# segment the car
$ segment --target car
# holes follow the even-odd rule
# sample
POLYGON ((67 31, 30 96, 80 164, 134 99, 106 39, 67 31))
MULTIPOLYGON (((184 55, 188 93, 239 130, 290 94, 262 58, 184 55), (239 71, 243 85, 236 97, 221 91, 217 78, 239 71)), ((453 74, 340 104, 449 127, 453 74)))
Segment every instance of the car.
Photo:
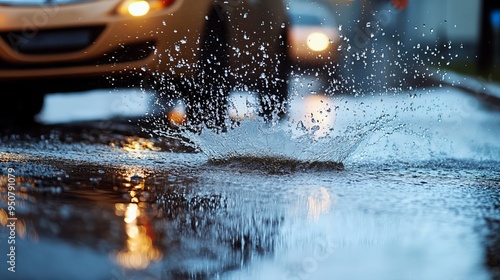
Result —
POLYGON ((2 117, 30 119, 41 110, 44 94, 56 92, 71 92, 102 88, 130 87, 134 86, 154 90, 164 95, 181 94, 186 101, 188 117, 191 124, 212 127, 220 126, 224 121, 227 93, 234 88, 254 89, 260 93, 262 107, 261 114, 269 118, 282 114, 284 108, 281 104, 286 99, 289 68, 288 55, 288 17, 284 3, 280 1, 250 0, 15 0, 0 0, 0 86, 3 100, 2 117))
POLYGON ((290 58, 295 66, 299 67, 303 70, 308 69, 321 69, 326 70, 330 69, 332 65, 338 61, 340 57, 341 35, 339 27, 335 19, 335 15, 327 5, 321 2, 313 2, 296 0, 291 3, 288 11, 291 23, 289 34, 290 48, 290 58))

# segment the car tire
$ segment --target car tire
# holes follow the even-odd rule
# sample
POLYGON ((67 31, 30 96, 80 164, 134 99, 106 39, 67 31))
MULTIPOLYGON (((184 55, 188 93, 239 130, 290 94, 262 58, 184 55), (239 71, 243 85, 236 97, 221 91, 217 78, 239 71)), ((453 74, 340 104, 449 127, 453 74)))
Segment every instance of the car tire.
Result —
POLYGON ((225 130, 225 122, 227 114, 227 99, 231 88, 229 80, 227 76, 228 62, 229 58, 227 32, 225 21, 213 10, 208 17, 205 31, 203 35, 203 41, 200 52, 200 56, 199 67, 195 77, 194 89, 188 92, 185 97, 187 119, 189 128, 200 131, 204 127, 217 131, 221 131, 225 130))
POLYGON ((288 42, 288 29, 283 27, 283 32, 277 40, 279 44, 278 49, 274 63, 276 71, 274 75, 268 77, 264 80, 260 90, 261 110, 262 115, 266 121, 272 121, 282 119, 286 114, 288 95, 288 83, 291 70, 291 61, 289 57, 288 42))
POLYGON ((7 91, 11 93, 3 97, 4 103, 5 106, 0 111, 0 119, 8 121, 9 123, 22 124, 30 124, 35 123, 35 117, 41 110, 43 106, 45 93, 37 93, 33 92, 27 95, 23 94, 17 94, 15 93, 21 91, 20 89, 16 89, 12 88, 14 89, 7 91))

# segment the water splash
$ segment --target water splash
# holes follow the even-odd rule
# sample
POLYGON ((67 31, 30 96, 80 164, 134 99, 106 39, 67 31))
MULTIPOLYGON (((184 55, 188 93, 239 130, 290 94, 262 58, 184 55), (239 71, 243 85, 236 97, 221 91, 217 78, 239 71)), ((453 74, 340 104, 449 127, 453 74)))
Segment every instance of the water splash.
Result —
MULTIPOLYGON (((399 128, 397 124, 392 127, 388 124, 414 106, 405 100, 390 109, 383 99, 393 94, 399 94, 408 87, 412 88, 425 80, 425 75, 413 69, 413 64, 423 64, 425 60, 419 53, 424 47, 417 42, 412 53, 407 51, 408 46, 398 37, 386 36, 386 29, 390 30, 389 22, 372 21, 359 30, 359 24, 353 23, 351 28, 338 28, 343 30, 341 37, 345 42, 338 50, 344 58, 338 61, 332 60, 319 71, 310 71, 299 66, 293 66, 292 77, 296 72, 298 80, 306 81, 303 76, 310 73, 309 81, 303 83, 311 98, 321 103, 312 110, 304 107, 299 113, 291 116, 279 124, 267 124, 254 116, 262 113, 262 109, 250 110, 234 110, 238 120, 226 120, 227 131, 206 129, 192 131, 183 116, 174 110, 168 119, 162 117, 153 119, 154 134, 180 139, 187 145, 193 147, 204 154, 212 162, 261 162, 263 166, 269 166, 269 161, 276 163, 294 162, 299 163, 311 163, 318 162, 341 163, 350 157, 364 141, 376 132, 387 128, 390 133, 399 128), (326 83, 319 89, 312 87, 310 81, 326 77, 326 83), (349 95, 345 98, 336 98, 329 104, 330 100, 317 92, 323 92, 330 95, 349 95), (173 129, 169 119, 184 123, 180 125, 180 130, 173 129), (355 39, 362 35, 366 39, 359 41, 355 39), (364 97, 358 101, 354 97, 364 97)), ((202 69, 203 79, 198 80, 183 76, 184 85, 180 86, 163 75, 162 85, 166 96, 175 99, 200 90, 201 84, 214 83, 207 92, 211 93, 227 80, 234 79, 237 85, 226 90, 256 90, 261 93, 272 92, 267 87, 261 88, 257 85, 248 85, 262 82, 269 83, 278 77, 270 77, 270 73, 258 72, 261 76, 259 81, 247 81, 245 75, 238 75, 244 67, 236 69, 227 66, 221 73, 221 81, 216 82, 206 76, 201 63, 195 67, 188 67, 188 72, 202 69)), ((259 45, 256 57, 250 49, 231 47, 228 55, 233 59, 245 56, 259 60, 260 64, 276 63, 271 59, 272 55, 266 52, 264 46, 259 45)), ((193 112, 209 114, 217 110, 217 106, 202 107, 209 98, 205 95, 196 106, 185 106, 193 112)), ((183 68, 183 61, 177 59, 175 52, 168 50, 162 56, 179 62, 176 68, 183 68)), ((310 98, 297 95, 292 88, 289 102, 310 98)), ((221 99, 219 103, 226 101, 220 97, 227 92, 220 90, 221 94, 214 93, 212 97, 221 99)), ((433 54, 438 51, 428 47, 422 51, 433 54)), ((207 118, 214 122, 213 126, 218 126, 219 118, 207 118)), ((246 40, 249 38, 245 32, 240 39, 246 40)), ((391 21, 395 22, 396 15, 391 14, 391 21)), ((177 69, 170 69, 173 74, 177 69)), ((275 60, 280 61, 279 54, 275 60)))
POLYGON ((247 121, 241 123, 238 127, 228 130, 227 133, 219 133, 209 130, 205 130, 200 134, 184 130, 183 135, 192 142, 192 144, 203 153, 211 160, 225 160, 233 158, 272 158, 282 160, 286 160, 306 162, 341 162, 345 160, 369 134, 369 131, 376 128, 378 124, 369 124, 363 131, 352 130, 351 132, 347 131, 341 135, 328 135, 317 139, 314 134, 306 133, 296 137, 297 131, 293 128, 277 126, 270 126, 258 121, 247 121))
MULTIPOLYGON (((381 130, 394 120, 394 116, 385 112, 376 111, 369 115, 359 119, 357 109, 363 110, 364 102, 354 102, 349 97, 350 103, 344 98, 336 98, 320 95, 310 95, 290 101, 290 108, 288 117, 279 123, 267 123, 251 109, 244 110, 250 104, 256 103, 248 100, 248 98, 240 98, 240 108, 231 107, 230 111, 245 112, 243 120, 237 115, 238 124, 222 132, 204 128, 201 132, 190 130, 188 125, 175 130, 168 128, 155 130, 157 134, 181 139, 187 145, 196 149, 205 155, 210 163, 252 167, 256 169, 267 169, 271 172, 293 171, 307 169, 320 170, 331 169, 342 169, 342 163, 366 140, 375 132, 381 130)), ((234 101, 231 106, 239 106, 234 101)), ((235 121, 228 119, 227 124, 235 121)))

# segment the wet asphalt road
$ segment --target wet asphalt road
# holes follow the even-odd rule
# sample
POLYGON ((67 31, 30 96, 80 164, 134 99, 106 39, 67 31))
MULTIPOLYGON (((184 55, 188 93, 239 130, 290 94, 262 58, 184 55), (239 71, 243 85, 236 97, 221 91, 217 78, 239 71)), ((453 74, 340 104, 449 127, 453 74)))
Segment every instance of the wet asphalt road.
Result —
MULTIPOLYGON (((51 116, 51 109, 41 114, 47 124, 28 127, 7 126, 2 129, 0 151, 1 181, 0 240, 0 279, 437 279, 500 279, 500 110, 459 89, 445 86, 404 92, 367 95, 361 97, 295 93, 288 120, 273 127, 248 119, 226 134, 184 134, 172 139, 168 131, 158 125, 164 121, 158 116, 146 118, 103 116, 98 121, 72 115, 51 116), (76 116, 70 123, 58 121, 76 116), (9 271, 13 264, 16 272, 9 271)), ((236 93, 235 103, 249 104, 253 100, 250 93, 236 93)))

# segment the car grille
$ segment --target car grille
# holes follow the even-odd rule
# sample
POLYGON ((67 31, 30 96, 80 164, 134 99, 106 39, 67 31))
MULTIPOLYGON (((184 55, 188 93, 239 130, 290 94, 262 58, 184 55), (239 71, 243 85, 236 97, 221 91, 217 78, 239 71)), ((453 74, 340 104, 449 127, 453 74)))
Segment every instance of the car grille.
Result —
POLYGON ((107 65, 141 60, 151 55, 155 48, 157 42, 151 41, 146 41, 144 42, 121 45, 114 50, 99 57, 88 60, 73 62, 47 63, 27 64, 16 64, 5 61, 3 61, 0 56, 0 70, 29 70, 44 69, 65 68, 83 66, 107 65))
POLYGON ((13 49, 17 52, 24 54, 52 54, 73 52, 83 50, 92 44, 105 28, 102 26, 96 26, 92 27, 71 28, 59 29, 40 30, 35 33, 28 36, 22 31, 2 33, 1 36, 4 41, 13 49))

